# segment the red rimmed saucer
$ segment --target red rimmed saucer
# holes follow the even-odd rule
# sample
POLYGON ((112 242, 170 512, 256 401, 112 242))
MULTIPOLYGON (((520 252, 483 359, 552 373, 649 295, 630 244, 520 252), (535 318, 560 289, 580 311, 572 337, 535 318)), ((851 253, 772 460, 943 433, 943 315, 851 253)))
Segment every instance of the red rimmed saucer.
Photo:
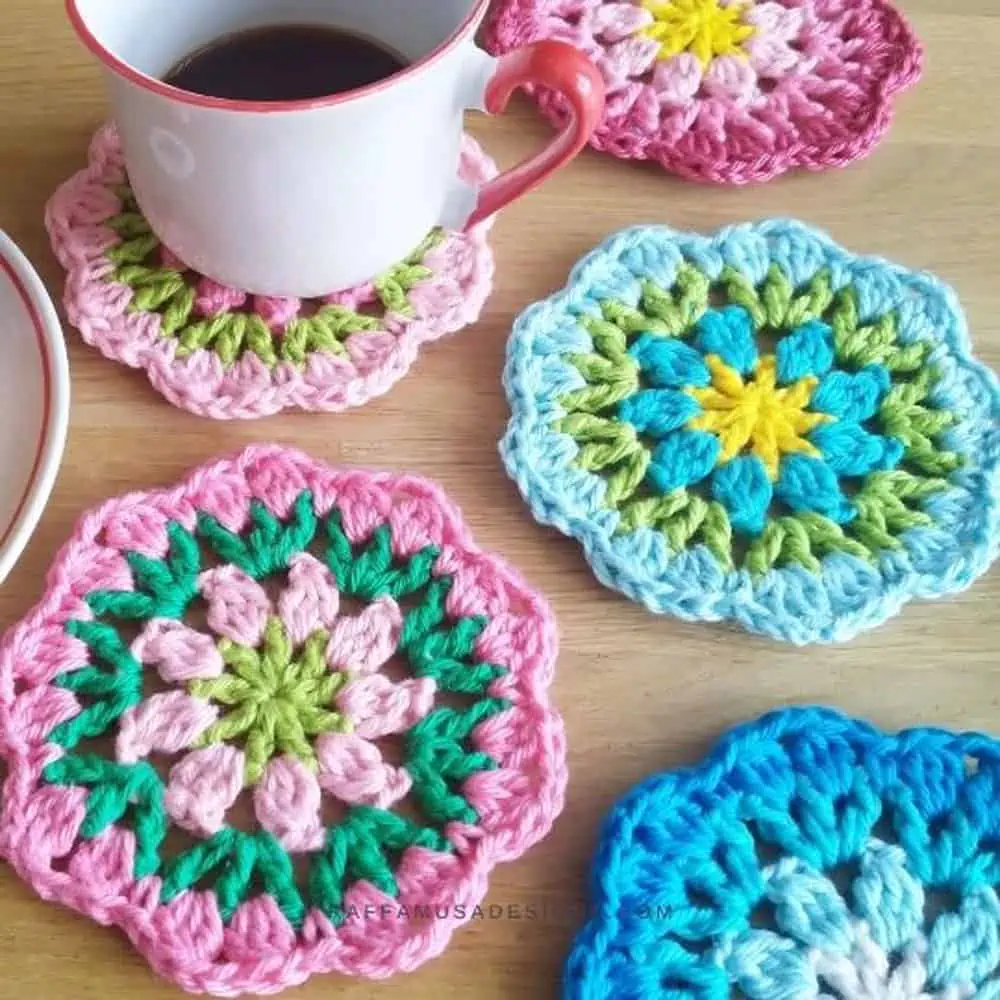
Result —
POLYGON ((64 450, 69 410, 70 380, 62 329, 58 314, 37 272, 14 242, 0 230, 0 434, 0 584, 7 577, 29 541, 48 500, 64 450))

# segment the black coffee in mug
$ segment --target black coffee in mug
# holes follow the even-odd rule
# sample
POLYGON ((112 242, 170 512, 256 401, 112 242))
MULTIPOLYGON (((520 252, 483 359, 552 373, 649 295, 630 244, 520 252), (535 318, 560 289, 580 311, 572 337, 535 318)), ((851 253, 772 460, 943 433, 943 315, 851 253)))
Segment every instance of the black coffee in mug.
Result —
POLYGON ((164 78, 165 82, 181 90, 205 96, 236 101, 273 102, 308 100, 341 94, 377 83, 400 72, 408 64, 401 56, 371 39, 335 28, 318 25, 276 25, 238 32, 219 38, 185 57, 164 78))

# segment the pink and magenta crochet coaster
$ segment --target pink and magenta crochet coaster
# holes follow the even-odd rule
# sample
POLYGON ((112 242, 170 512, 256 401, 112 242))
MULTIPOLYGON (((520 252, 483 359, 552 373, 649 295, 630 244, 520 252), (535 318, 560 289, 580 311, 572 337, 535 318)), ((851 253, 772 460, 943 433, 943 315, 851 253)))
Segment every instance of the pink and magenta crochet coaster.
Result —
POLYGON ((563 725, 547 699, 558 644, 554 620, 545 603, 504 562, 477 549, 459 513, 436 487, 415 477, 336 470, 279 446, 258 446, 196 470, 175 488, 115 498, 84 517, 49 573, 41 604, 7 633, 0 648, 0 753, 7 768, 0 818, 1 853, 40 895, 123 930, 159 973, 191 991, 271 993, 321 972, 376 978, 411 970, 443 950, 455 927, 474 917, 494 865, 515 858, 545 836, 562 806, 566 777, 563 725))
MULTIPOLYGON (((867 154, 887 130, 896 94, 917 80, 921 70, 921 48, 905 19, 885 0, 499 0, 488 33, 490 48, 498 54, 538 39, 561 39, 578 46, 598 63, 609 86, 607 113, 594 138, 594 147, 622 158, 657 161, 668 170, 692 179, 736 184, 771 179, 796 166, 816 170, 844 165, 867 154)), ((535 95, 547 116, 562 125, 570 111, 558 94, 542 89, 535 95)))
MULTIPOLYGON (((70 323, 107 358, 145 371, 154 388, 175 405, 199 415, 219 419, 247 419, 272 415, 286 409, 333 413, 361 405, 391 389, 413 365, 423 344, 459 330, 478 318, 492 287, 494 260, 487 241, 489 222, 465 234, 436 231, 406 260, 371 283, 315 300, 251 296, 188 270, 153 234, 131 195, 116 130, 108 125, 92 141, 89 166, 61 187, 47 206, 46 221, 54 251, 67 273, 65 305, 70 323)), ((460 171, 468 181, 483 182, 496 174, 495 165, 470 138, 465 140, 460 171)))

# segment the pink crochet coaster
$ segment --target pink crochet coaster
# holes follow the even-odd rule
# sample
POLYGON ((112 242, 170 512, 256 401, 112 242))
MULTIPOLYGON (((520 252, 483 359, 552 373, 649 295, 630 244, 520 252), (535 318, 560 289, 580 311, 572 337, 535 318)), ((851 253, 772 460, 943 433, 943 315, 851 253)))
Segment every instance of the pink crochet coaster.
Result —
POLYGON ((49 573, 43 600, 0 644, 0 754, 7 768, 0 815, 0 852, 41 895, 123 930, 158 972, 191 992, 270 993, 329 971, 374 978, 412 969, 441 952, 456 926, 476 917, 493 866, 514 859, 545 836, 562 806, 566 779, 564 726, 547 699, 558 644, 554 620, 546 604, 502 561, 477 549, 457 510, 434 485, 413 477, 333 469, 282 446, 257 446, 197 469, 175 488, 120 497, 85 515, 49 573))
MULTIPOLYGON (((796 166, 816 170, 844 165, 867 154, 888 129, 894 96, 920 77, 922 49, 901 14, 883 0, 498 0, 488 32, 490 47, 498 54, 538 39, 562 39, 582 49, 599 64, 609 86, 607 113, 593 140, 594 147, 622 158, 657 161, 666 169, 692 179, 737 184, 771 179, 796 166)), ((541 90, 536 96, 546 115, 562 125, 570 112, 560 96, 541 90)))
MULTIPOLYGON (((421 346, 476 321, 491 290, 495 262, 487 241, 488 223, 466 234, 435 232, 409 258, 375 281, 316 301, 252 296, 189 271, 155 236, 132 199, 116 129, 106 125, 92 141, 89 166, 61 187, 48 204, 45 220, 56 256, 68 274, 64 303, 70 320, 86 341, 110 359, 145 371, 152 385, 175 406, 215 419, 247 419, 272 415, 287 408, 333 413, 361 405, 391 389, 416 360, 421 346)), ((495 175, 496 167, 471 138, 465 140, 460 171, 467 180, 480 183, 495 175)))

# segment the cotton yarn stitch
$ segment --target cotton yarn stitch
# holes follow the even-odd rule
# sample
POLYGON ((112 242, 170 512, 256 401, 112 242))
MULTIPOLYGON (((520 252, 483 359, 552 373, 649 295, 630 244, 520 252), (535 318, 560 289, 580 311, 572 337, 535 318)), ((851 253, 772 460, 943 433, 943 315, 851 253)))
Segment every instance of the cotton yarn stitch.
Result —
POLYGON ((611 238, 576 267, 565 291, 528 309, 515 324, 504 377, 513 415, 501 449, 508 469, 537 519, 580 541, 599 580, 655 611, 698 621, 732 620, 753 632, 797 643, 844 640, 889 618, 910 598, 943 596, 968 587, 996 558, 1000 536, 1000 387, 994 374, 972 357, 964 316, 953 292, 936 279, 875 258, 856 257, 801 223, 777 220, 728 228, 709 238, 656 226, 629 229, 611 238))
MULTIPOLYGON (((88 167, 59 188, 46 209, 46 223, 56 256, 67 273, 64 302, 69 322, 108 359, 145 371, 154 388, 174 405, 202 416, 221 420, 259 418, 291 408, 314 412, 338 412, 364 404, 392 388, 414 364, 423 345, 459 330, 478 319, 492 286, 494 259, 487 241, 489 221, 464 234, 435 232, 405 261, 371 283, 314 300, 251 296, 188 270, 153 234, 131 195, 117 131, 108 125, 93 138, 88 167)), ((481 183, 495 175, 496 167, 472 139, 465 138, 460 172, 467 181, 481 183)))
MULTIPOLYGON (((537 39, 561 39, 579 47, 599 65, 610 90, 606 114, 592 141, 595 148, 625 159, 649 160, 689 179, 736 184, 769 180, 795 167, 819 170, 842 166, 868 154, 889 127, 896 95, 919 79, 923 50, 902 15, 885 0, 499 0, 489 26, 490 50, 500 54, 537 39)), ((560 95, 540 88, 535 95, 545 115, 563 125, 570 111, 560 95)))
POLYGON ((563 1000, 796 1000, 821 997, 848 1000, 986 1000, 996 995, 1000 962, 997 832, 1000 827, 1000 742, 986 735, 918 728, 891 735, 827 709, 788 709, 732 731, 698 767, 657 775, 633 790, 607 817, 594 863, 591 884, 592 918, 575 943, 565 971, 563 1000))
POLYGON ((327 972, 377 978, 413 969, 442 951, 455 927, 474 917, 494 865, 515 858, 545 836, 562 806, 566 779, 564 726, 547 699, 558 642, 548 606, 504 562, 477 549, 458 512, 436 486, 415 477, 333 469, 279 446, 256 446, 196 470, 175 488, 120 497, 84 516, 52 567, 40 605, 5 635, 0 651, 0 753, 7 767, 0 816, 0 852, 39 894, 123 930, 158 972, 191 992, 269 994, 327 972))

